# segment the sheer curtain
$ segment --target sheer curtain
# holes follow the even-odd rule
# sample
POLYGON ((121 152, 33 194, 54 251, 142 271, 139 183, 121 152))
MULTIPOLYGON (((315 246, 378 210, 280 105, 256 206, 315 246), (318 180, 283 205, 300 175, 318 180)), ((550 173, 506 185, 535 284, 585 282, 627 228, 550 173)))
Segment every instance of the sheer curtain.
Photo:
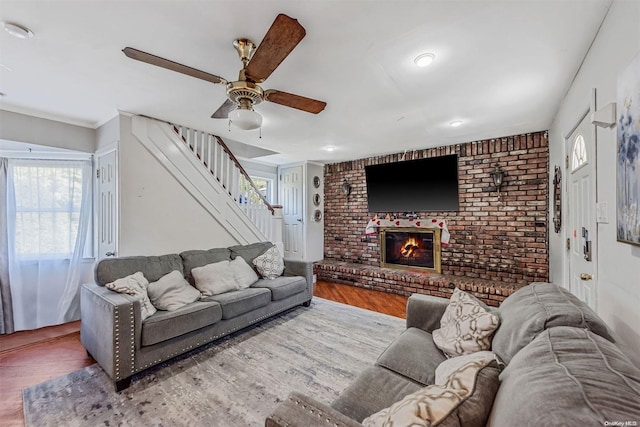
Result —
POLYGON ((77 295, 80 283, 80 273, 91 210, 91 162, 74 160, 49 160, 9 159, 7 190, 7 216, 9 243, 8 254, 10 282, 15 330, 35 329, 79 318, 79 303, 77 295))
POLYGON ((7 190, 8 168, 8 158, 0 158, 0 334, 6 334, 14 332, 11 292, 9 282, 8 265, 8 247, 9 243, 8 236, 7 209, 7 190))

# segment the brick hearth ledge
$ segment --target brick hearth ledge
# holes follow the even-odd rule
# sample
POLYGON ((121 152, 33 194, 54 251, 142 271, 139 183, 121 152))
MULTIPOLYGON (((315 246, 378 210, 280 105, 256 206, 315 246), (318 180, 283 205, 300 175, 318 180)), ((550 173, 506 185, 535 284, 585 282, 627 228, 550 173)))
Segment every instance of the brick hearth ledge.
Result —
POLYGON ((315 263, 315 270, 319 280, 351 285, 369 289, 410 296, 409 295, 416 293, 449 298, 456 287, 464 291, 471 293, 490 306, 497 306, 507 297, 517 290, 526 285, 505 282, 460 276, 412 271, 378 267, 332 260, 324 260, 315 263))

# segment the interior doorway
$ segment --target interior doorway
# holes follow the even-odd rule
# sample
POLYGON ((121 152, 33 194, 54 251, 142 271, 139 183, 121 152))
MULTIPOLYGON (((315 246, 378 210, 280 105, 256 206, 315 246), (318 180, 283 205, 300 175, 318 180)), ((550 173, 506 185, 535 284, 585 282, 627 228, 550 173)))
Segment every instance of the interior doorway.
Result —
POLYGON ((283 207, 283 231, 284 257, 292 259, 303 259, 304 255, 303 250, 303 227, 304 223, 303 208, 303 168, 301 165, 281 169, 280 174, 281 177, 280 190, 282 196, 280 200, 283 207))
POLYGON ((117 179, 117 150, 113 149, 96 155, 97 159, 96 169, 97 185, 97 222, 96 226, 97 246, 97 252, 96 256, 97 260, 107 257, 117 256, 118 214, 117 179))

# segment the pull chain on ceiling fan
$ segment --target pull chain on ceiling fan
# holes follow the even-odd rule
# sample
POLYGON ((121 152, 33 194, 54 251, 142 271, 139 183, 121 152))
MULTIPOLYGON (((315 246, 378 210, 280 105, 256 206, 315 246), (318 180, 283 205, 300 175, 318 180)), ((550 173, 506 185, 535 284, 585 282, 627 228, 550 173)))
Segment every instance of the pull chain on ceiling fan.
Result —
POLYGON ((228 119, 237 127, 244 130, 258 129, 262 123, 262 116, 252 108, 264 101, 267 101, 315 114, 323 111, 326 106, 325 102, 273 89, 263 90, 260 86, 301 41, 306 34, 305 29, 294 19, 280 13, 276 18, 258 47, 249 39, 238 39, 233 42, 243 66, 236 81, 228 81, 221 77, 163 58, 129 47, 123 49, 124 54, 130 58, 197 78, 216 84, 226 85, 227 100, 210 117, 228 119))

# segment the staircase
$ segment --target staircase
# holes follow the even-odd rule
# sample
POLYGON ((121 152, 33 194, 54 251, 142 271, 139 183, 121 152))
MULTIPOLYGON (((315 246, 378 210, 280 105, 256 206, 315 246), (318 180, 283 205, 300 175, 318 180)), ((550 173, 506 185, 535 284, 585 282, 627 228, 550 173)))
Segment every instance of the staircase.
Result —
POLYGON ((281 206, 273 206, 266 200, 237 159, 220 137, 205 132, 142 116, 133 116, 132 121, 132 132, 149 151, 208 212, 242 244, 268 240, 282 247, 282 215, 281 206))

